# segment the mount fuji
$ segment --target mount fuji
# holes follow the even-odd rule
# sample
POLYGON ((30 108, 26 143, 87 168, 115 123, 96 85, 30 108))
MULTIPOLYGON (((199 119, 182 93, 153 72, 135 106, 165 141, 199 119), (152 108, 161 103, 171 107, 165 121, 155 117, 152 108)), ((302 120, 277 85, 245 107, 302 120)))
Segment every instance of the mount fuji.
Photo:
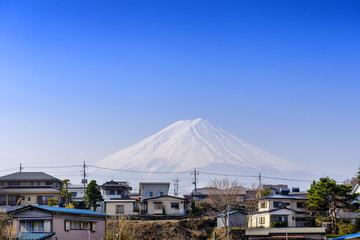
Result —
POLYGON ((206 169, 216 171, 228 172, 235 171, 243 173, 256 172, 262 171, 274 174, 276 172, 288 173, 300 171, 301 172, 306 171, 305 167, 295 163, 282 159, 249 144, 237 137, 216 126, 208 121, 199 118, 194 120, 186 120, 178 121, 149 137, 129 147, 119 151, 95 163, 97 167, 114 168, 124 170, 134 170, 150 172, 180 172, 191 171, 195 168, 206 169))

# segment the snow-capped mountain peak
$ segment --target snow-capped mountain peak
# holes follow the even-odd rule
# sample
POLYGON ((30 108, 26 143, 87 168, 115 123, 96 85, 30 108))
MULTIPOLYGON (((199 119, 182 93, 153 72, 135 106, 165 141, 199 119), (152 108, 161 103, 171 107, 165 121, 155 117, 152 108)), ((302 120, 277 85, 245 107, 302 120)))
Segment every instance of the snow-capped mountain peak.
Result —
POLYGON ((178 121, 149 137, 125 149, 119 151, 97 162, 96 165, 100 167, 108 167, 120 169, 135 169, 152 172, 157 171, 172 171, 176 172, 187 171, 197 168, 209 168, 219 166, 224 169, 245 168, 256 169, 271 169, 283 171, 292 171, 303 170, 303 167, 295 163, 279 158, 251 145, 218 127, 206 120, 198 118, 193 120, 186 120, 178 121))

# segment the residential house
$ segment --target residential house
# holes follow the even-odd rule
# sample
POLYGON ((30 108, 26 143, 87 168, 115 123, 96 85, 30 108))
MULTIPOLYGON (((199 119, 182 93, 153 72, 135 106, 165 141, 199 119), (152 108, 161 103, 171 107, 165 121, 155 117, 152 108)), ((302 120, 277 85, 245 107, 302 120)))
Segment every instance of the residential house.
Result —
POLYGON ((105 200, 104 203, 104 213, 111 215, 119 215, 117 216, 124 215, 133 215, 134 213, 134 209, 135 201, 136 200, 128 198, 130 199, 107 200, 105 200))
POLYGON ((163 195, 165 196, 161 196, 149 198, 144 199, 142 202, 141 214, 150 215, 185 215, 186 213, 186 200, 183 198, 175 197, 167 195, 163 195))
MULTIPOLYGON (((214 197, 220 191, 213 187, 206 187, 202 188, 198 188, 195 194, 195 190, 194 189, 191 193, 191 199, 197 198, 195 199, 205 199, 209 197, 209 196, 213 196, 214 197)), ((234 188, 235 190, 228 191, 238 195, 236 197, 237 201, 243 201, 247 199, 254 199, 256 195, 256 191, 241 186, 234 188)), ((185 198, 189 199, 190 195, 184 195, 185 198)))
POLYGON ((132 187, 129 186, 128 182, 124 181, 115 181, 111 180, 111 181, 106 182, 100 186, 104 200, 113 200, 124 199, 128 199, 130 195, 130 191, 132 190, 132 187))
POLYGON ((140 182, 139 185, 139 190, 141 198, 142 201, 148 198, 159 197, 166 195, 168 195, 170 184, 170 182, 140 182))
POLYGON ((111 181, 106 182, 100 186, 104 200, 101 205, 101 208, 104 213, 112 215, 132 215, 134 210, 135 200, 130 198, 130 192, 132 189, 126 181, 115 181, 111 180, 111 181))
MULTIPOLYGON (((237 227, 246 227, 247 225, 247 213, 243 211, 232 211, 230 212, 229 213, 229 224, 230 228, 237 227)), ((226 218, 227 220, 227 212, 226 212, 219 214, 217 217, 217 227, 224 227, 225 221, 226 218)))
POLYGON ((82 202, 85 195, 84 186, 84 185, 79 184, 77 185, 73 184, 68 187, 68 193, 69 191, 72 195, 72 202, 76 204, 82 202))
POLYGON ((262 197, 258 202, 258 211, 253 213, 248 216, 248 227, 251 228, 262 227, 266 228, 273 227, 302 227, 311 226, 311 222, 307 215, 305 205, 307 198, 298 196, 289 195, 290 189, 281 189, 280 194, 278 194, 262 197))
POLYGON ((104 239, 106 234, 106 219, 107 215, 100 213, 82 209, 77 209, 43 206, 33 205, 29 205, 12 211, 8 213, 12 220, 12 225, 15 232, 14 236, 10 236, 10 238, 29 239, 45 239, 49 240, 62 239, 90 239, 97 240, 104 239))
MULTIPOLYGON (((360 212, 353 211, 346 209, 340 209, 337 215, 340 218, 350 220, 354 225, 356 222, 356 220, 360 218, 360 212)), ((356 202, 360 201, 360 185, 358 184, 356 184, 350 193, 351 194, 359 194, 359 195, 355 201, 356 202)))
POLYGON ((271 184, 266 185, 265 183, 262 187, 263 190, 270 190, 270 195, 273 195, 280 194, 280 190, 283 189, 289 188, 288 187, 288 185, 280 184, 275 185, 271 184))
POLYGON ((50 198, 54 199, 57 204, 61 204, 61 192, 62 184, 61 180, 42 172, 19 172, 0 177, 0 207, 9 210, 23 206, 33 204, 44 205, 48 205, 48 201, 50 198))
POLYGON ((325 228, 321 227, 301 227, 303 228, 295 227, 287 227, 283 228, 247 228, 245 232, 245 236, 246 236, 248 240, 271 239, 290 239, 295 240, 314 239, 318 240, 323 239, 326 232, 325 228))

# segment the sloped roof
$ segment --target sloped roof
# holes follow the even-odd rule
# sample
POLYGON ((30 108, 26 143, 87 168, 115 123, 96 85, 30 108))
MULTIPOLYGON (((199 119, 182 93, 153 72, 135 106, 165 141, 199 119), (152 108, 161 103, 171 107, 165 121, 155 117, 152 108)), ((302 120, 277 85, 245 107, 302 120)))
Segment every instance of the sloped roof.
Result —
POLYGON ((0 190, 1 192, 1 194, 18 194, 35 193, 47 193, 51 194, 51 193, 55 194, 59 194, 62 192, 59 190, 51 187, 47 188, 46 187, 38 188, 26 188, 18 187, 16 188, 4 188, 0 190))
POLYGON ((296 196, 298 195, 294 195, 288 194, 290 195, 286 195, 274 194, 276 195, 271 195, 260 198, 263 199, 288 199, 303 200, 307 200, 307 198, 306 197, 296 196))
POLYGON ((43 206, 35 205, 29 205, 22 208, 13 211, 15 211, 16 212, 28 209, 29 208, 36 208, 42 210, 48 211, 54 213, 76 214, 81 215, 97 216, 102 217, 108 217, 110 216, 102 213, 95 212, 90 210, 82 209, 77 209, 58 207, 43 206))
POLYGON ((321 227, 298 227, 294 228, 290 227, 285 227, 287 228, 250 228, 246 229, 245 235, 248 236, 267 236, 270 234, 287 234, 285 233, 291 234, 289 233, 295 234, 309 234, 314 233, 325 234, 325 228, 321 227))
POLYGON ((49 237, 54 235, 55 233, 56 232, 46 233, 37 233, 25 232, 21 232, 23 233, 16 234, 14 237, 14 238, 22 240, 40 240, 45 239, 49 237))
POLYGON ((53 180, 58 181, 62 181, 59 179, 54 177, 47 174, 43 172, 17 172, 15 173, 14 173, 0 177, 0 181, 38 181, 43 180, 41 181, 46 181, 50 180, 51 181, 53 180))
POLYGON ((297 213, 305 213, 302 211, 297 211, 293 209, 285 207, 280 207, 282 208, 270 209, 272 210, 259 211, 255 212, 252 214, 250 215, 256 215, 260 214, 267 213, 275 212, 281 210, 287 210, 297 213))
POLYGON ((334 239, 341 240, 346 239, 359 238, 360 236, 360 232, 358 233, 352 234, 339 237, 333 238, 334 239))
POLYGON ((142 201, 146 201, 156 199, 168 197, 171 198, 185 201, 185 199, 184 198, 176 197, 168 195, 162 195, 164 196, 160 196, 148 198, 147 198, 142 201))

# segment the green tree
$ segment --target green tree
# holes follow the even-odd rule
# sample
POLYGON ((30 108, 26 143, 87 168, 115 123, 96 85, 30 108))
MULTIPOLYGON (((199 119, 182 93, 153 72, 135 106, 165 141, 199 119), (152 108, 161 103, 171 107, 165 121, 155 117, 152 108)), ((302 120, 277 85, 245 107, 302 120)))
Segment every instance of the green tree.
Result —
POLYGON ((359 167, 356 175, 357 183, 360 184, 360 167, 359 167))
POLYGON ((90 206, 88 207, 93 207, 93 210, 96 211, 97 206, 97 202, 103 200, 101 193, 99 190, 99 188, 95 180, 92 180, 88 185, 85 191, 84 201, 90 206))
POLYGON ((333 234, 337 233, 336 232, 336 222, 337 212, 342 208, 348 208, 356 198, 358 194, 350 194, 352 187, 348 185, 341 184, 337 184, 335 180, 328 177, 320 178, 320 179, 317 183, 315 180, 308 191, 309 200, 309 204, 308 206, 310 210, 317 211, 321 212, 325 217, 328 213, 330 214, 332 230, 333 234))
POLYGON ((48 206, 56 206, 57 204, 57 200, 56 202, 54 198, 49 198, 48 201, 48 206))
POLYGON ((68 189, 71 185, 71 184, 69 179, 65 179, 63 180, 62 181, 62 186, 63 186, 62 188, 61 195, 63 199, 63 201, 65 205, 69 205, 71 203, 72 197, 71 191, 70 193, 68 189))

